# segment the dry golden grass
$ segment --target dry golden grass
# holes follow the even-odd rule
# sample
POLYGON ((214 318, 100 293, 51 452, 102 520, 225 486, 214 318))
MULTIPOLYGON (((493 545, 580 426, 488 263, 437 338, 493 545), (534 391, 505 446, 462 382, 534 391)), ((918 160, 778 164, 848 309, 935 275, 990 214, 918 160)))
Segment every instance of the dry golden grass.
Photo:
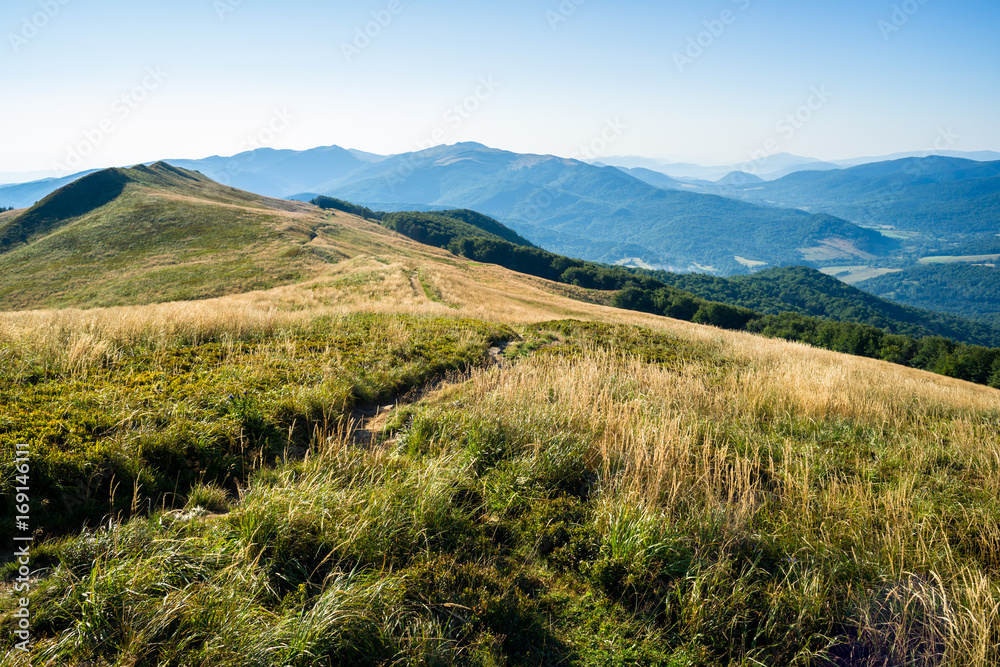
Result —
MULTIPOLYGON (((754 373, 739 376, 741 382, 761 384, 751 393, 763 400, 780 397, 796 410, 814 417, 826 415, 855 416, 892 421, 902 401, 951 410, 997 407, 1000 394, 996 390, 882 362, 815 349, 804 345, 712 328, 647 314, 620 310, 578 299, 602 300, 602 294, 519 274, 494 265, 478 264, 408 239, 375 224, 345 213, 323 214, 310 205, 293 203, 286 215, 305 230, 321 225, 321 233, 307 243, 350 258, 316 270, 316 277, 295 285, 204 300, 82 310, 70 309, 0 312, 0 342, 67 353, 85 339, 95 345, 127 345, 135 341, 182 338, 196 340, 228 333, 238 336, 251 331, 269 331, 279 326, 310 320, 318 316, 370 312, 467 317, 508 324, 523 324, 568 318, 617 324, 641 325, 690 341, 720 348, 754 373), (435 302, 424 293, 415 277, 419 270, 439 291, 443 302, 435 302)), ((287 234, 295 230, 294 225, 280 228, 287 234)))
POLYGON ((513 323, 537 322, 560 317, 599 318, 601 313, 614 316, 617 312, 552 294, 565 288, 488 265, 472 265, 443 251, 422 246, 374 224, 342 214, 327 222, 328 228, 308 244, 352 257, 322 270, 310 281, 269 290, 203 300, 85 310, 71 309, 24 311, 0 313, 0 342, 61 352, 75 345, 77 336, 121 346, 139 341, 183 339, 198 340, 227 333, 239 336, 252 331, 267 331, 283 325, 307 321, 319 316, 371 312, 458 316, 513 323), (442 293, 444 303, 436 303, 427 296, 413 277, 421 268, 442 293))
MULTIPOLYGON (((476 371, 430 404, 447 411, 460 399, 464 411, 483 421, 504 418, 533 433, 571 432, 586 438, 603 485, 597 504, 597 525, 610 532, 625 521, 712 537, 696 547, 706 553, 746 543, 771 542, 813 566, 773 593, 822 606, 828 592, 859 571, 879 586, 851 588, 842 602, 856 621, 857 642, 882 649, 887 664, 991 666, 1000 661, 1000 512, 1000 391, 886 363, 569 299, 572 289, 491 266, 475 264, 404 238, 346 213, 321 219, 314 210, 296 208, 283 219, 288 235, 323 224, 322 232, 307 243, 346 257, 299 284, 215 299, 118 308, 0 313, 0 345, 28 351, 75 372, 109 363, 122 348, 271 332, 321 316, 367 312, 471 318, 513 325, 568 319, 643 326, 676 338, 686 352, 677 364, 653 364, 614 350, 586 347, 580 355, 542 354, 476 371)), ((691 607, 691 628, 709 610, 691 607)))
MULTIPOLYGON (((725 540, 740 541, 764 531, 795 545, 806 558, 822 562, 828 544, 852 554, 859 569, 875 570, 882 588, 854 591, 853 604, 863 612, 859 638, 900 657, 924 654, 920 665, 993 665, 1000 655, 1000 593, 995 571, 982 562, 1000 563, 1000 516, 997 504, 978 506, 977 499, 1000 499, 1000 392, 892 365, 750 336, 703 330, 664 322, 661 327, 683 338, 710 344, 727 369, 718 373, 718 361, 689 360, 679 368, 669 368, 601 350, 589 350, 582 359, 552 356, 528 359, 508 368, 479 371, 461 390, 462 403, 481 413, 484 420, 496 414, 533 423, 540 434, 564 428, 594 434, 593 454, 604 479, 615 481, 602 500, 610 513, 624 505, 637 508, 652 520, 687 526, 694 522, 723 525, 725 540), (951 503, 937 495, 958 494, 951 503)), ((836 576, 832 569, 816 578, 817 596, 836 576)))

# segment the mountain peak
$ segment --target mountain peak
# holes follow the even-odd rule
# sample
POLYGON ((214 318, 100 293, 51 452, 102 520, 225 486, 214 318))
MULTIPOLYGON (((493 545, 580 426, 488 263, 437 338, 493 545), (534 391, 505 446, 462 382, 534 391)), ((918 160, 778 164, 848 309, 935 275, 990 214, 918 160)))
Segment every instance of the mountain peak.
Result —
POLYGON ((118 199, 129 186, 193 195, 222 203, 242 203, 265 200, 265 198, 221 185, 197 172, 177 167, 161 160, 149 165, 140 164, 129 168, 113 167, 90 173, 52 192, 6 225, 0 231, 0 250, 5 250, 51 232, 70 221, 92 213, 118 199))
POLYGON ((490 147, 478 142, 470 141, 466 142, 459 142, 452 145, 454 147, 458 148, 477 149, 481 149, 498 150, 500 149, 491 149, 490 147))
POLYGON ((715 182, 720 185, 733 185, 738 186, 762 183, 766 182, 758 176, 744 171, 736 170, 715 182))
POLYGON ((15 245, 28 242, 32 237, 47 233, 66 220, 78 217, 107 204, 117 198, 132 180, 131 170, 119 168, 109 168, 85 176, 66 185, 45 197, 6 226, 0 233, 0 249, 5 249, 15 245))

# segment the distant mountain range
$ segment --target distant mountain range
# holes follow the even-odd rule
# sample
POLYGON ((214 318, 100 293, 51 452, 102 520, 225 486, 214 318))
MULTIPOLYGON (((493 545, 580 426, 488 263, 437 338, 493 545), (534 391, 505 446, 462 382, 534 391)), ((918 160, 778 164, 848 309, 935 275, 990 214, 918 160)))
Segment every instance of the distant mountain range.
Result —
MULTIPOLYGON (((300 192, 316 190, 325 183, 339 178, 367 164, 385 159, 385 157, 359 151, 332 146, 302 151, 263 148, 245 152, 230 157, 216 156, 200 159, 169 159, 163 161, 182 168, 198 171, 217 182, 268 197, 285 198, 300 192)), ((0 205, 21 208, 31 206, 45 196, 73 181, 97 170, 90 170, 59 178, 51 178, 0 187, 0 205)))
POLYGON ((198 160, 184 159, 167 159, 168 163, 187 169, 196 170, 223 184, 267 196, 286 198, 302 192, 322 192, 329 183, 339 181, 348 175, 369 165, 376 164, 389 158, 333 145, 304 151, 280 150, 264 148, 246 152, 230 157, 215 156, 198 160))
MULTIPOLYGON (((945 157, 911 158, 847 167, 787 154, 772 155, 765 163, 773 171, 762 177, 761 163, 738 170, 719 167, 714 181, 667 176, 657 161, 644 158, 620 158, 618 166, 603 166, 547 155, 516 154, 470 142, 399 155, 385 156, 332 146, 303 151, 259 149, 234 156, 168 160, 170 164, 200 173, 223 184, 269 197, 307 200, 319 195, 338 197, 383 210, 436 210, 467 207, 494 216, 540 246, 563 254, 590 260, 684 271, 736 274, 767 267, 797 264, 816 266, 863 264, 899 253, 902 245, 892 232, 880 233, 877 228, 913 231, 927 236, 921 250, 941 239, 996 232, 1000 200, 1000 163, 945 157), (795 168, 800 170, 773 180, 765 179, 795 168)), ((26 207, 89 172, 0 188, 0 206, 26 207)), ((902 237, 912 253, 912 239, 902 237)))
MULTIPOLYGON (((108 169, 90 174, 58 189, 28 210, 0 212, 0 309, 71 306, 95 306, 189 299, 270 287, 300 280, 346 257, 341 250, 353 242, 364 247, 371 240, 346 234, 324 210, 337 209, 370 218, 421 243, 443 246, 481 262, 496 263, 521 272, 577 286, 618 292, 630 284, 650 294, 667 285, 672 308, 695 297, 775 315, 790 314, 864 324, 886 331, 920 337, 935 334, 970 343, 1000 345, 1000 331, 984 324, 892 304, 806 267, 785 267, 729 279, 697 274, 679 275, 661 271, 640 271, 586 264, 536 247, 499 222, 471 210, 453 210, 440 215, 417 213, 379 213, 339 200, 317 198, 320 208, 304 203, 268 198, 219 184, 199 173, 162 162, 130 169, 108 169)), ((422 165, 430 175, 410 188, 441 184, 456 192, 470 182, 455 174, 488 170, 500 183, 565 173, 561 158, 522 156, 468 145, 440 149, 422 165)), ((632 179, 616 169, 573 163, 570 177, 563 176, 564 197, 589 185, 589 205, 600 201, 603 178, 628 181, 630 201, 644 201, 644 189, 652 192, 650 203, 669 207, 693 198, 699 205, 731 206, 734 217, 755 210, 790 214, 803 228, 838 227, 836 219, 797 212, 765 209, 717 197, 657 189, 632 179)), ((364 169, 383 181, 394 162, 355 156, 366 163, 364 169)), ((754 223, 774 234, 783 220, 772 218, 754 223)), ((627 307, 644 310, 641 300, 627 307)))
POLYGON ((839 169, 838 165, 811 158, 784 153, 778 153, 753 161, 729 165, 721 165, 707 166, 690 163, 661 161, 634 157, 603 157, 593 163, 603 166, 613 166, 626 169, 643 168, 666 175, 675 179, 714 182, 735 171, 741 171, 753 174, 764 179, 771 180, 798 171, 808 169, 816 170, 839 169))
POLYGON ((933 156, 925 158, 908 158, 869 164, 828 172, 802 171, 768 183, 722 184, 714 192, 760 204, 791 207, 834 215, 866 225, 877 225, 944 237, 957 235, 994 234, 1000 232, 1000 161, 980 162, 959 158, 933 156))
POLYGON ((887 254, 896 244, 882 235, 831 216, 746 204, 727 198, 650 185, 614 167, 600 167, 577 161, 551 156, 518 154, 467 143, 396 156, 370 163, 340 179, 325 184, 316 192, 386 210, 412 208, 411 204, 476 210, 497 218, 541 247, 566 255, 602 262, 635 261, 664 268, 730 273, 746 271, 748 266, 795 264, 827 258, 855 261, 887 254))
MULTIPOLYGON (((284 197, 299 193, 313 192, 363 166, 393 157, 333 146, 301 151, 262 148, 228 157, 216 156, 199 159, 165 159, 171 164, 197 170, 220 182, 272 197, 284 197)), ((614 166, 647 183, 667 189, 693 189, 691 185, 707 185, 725 179, 728 185, 734 172, 742 172, 765 181, 772 181, 800 171, 830 171, 879 162, 928 157, 927 153, 909 152, 877 157, 865 157, 828 161, 785 153, 778 153, 758 160, 728 165, 705 165, 634 156, 611 156, 589 161, 596 166, 614 166)), ((46 194, 96 169, 70 175, 53 177, 50 172, 0 173, 0 205, 19 207, 29 206, 46 194)), ((939 151, 933 155, 985 162, 1000 160, 1000 151, 939 151)))
MULTIPOLYGON (((199 160, 170 159, 172 165, 197 171, 218 182, 267 196, 308 199, 317 194, 342 198, 385 210, 471 208, 496 217, 534 242, 558 253, 604 262, 632 262, 655 267, 728 273, 745 272, 749 267, 807 263, 820 259, 863 260, 887 254, 895 242, 835 217, 760 206, 712 195, 687 192, 690 186, 652 173, 640 173, 641 179, 620 170, 552 156, 516 154, 470 142, 394 156, 378 156, 333 146, 304 151, 256 150, 228 158, 218 156, 199 160)), ((46 181, 0 189, 0 205, 21 206, 63 183, 46 181)))
MULTIPOLYGON (((717 181, 735 171, 743 171, 768 181, 775 180, 800 171, 827 171, 874 163, 917 157, 929 157, 928 152, 907 152, 878 157, 863 157, 841 160, 824 161, 813 158, 784 153, 777 153, 741 163, 726 165, 703 165, 686 162, 675 162, 635 156, 615 156, 603 157, 592 162, 604 166, 615 166, 626 169, 641 168, 666 175, 672 178, 684 180, 717 181)), ((988 151, 962 152, 945 150, 932 153, 936 155, 980 161, 1000 161, 1000 152, 988 151)))

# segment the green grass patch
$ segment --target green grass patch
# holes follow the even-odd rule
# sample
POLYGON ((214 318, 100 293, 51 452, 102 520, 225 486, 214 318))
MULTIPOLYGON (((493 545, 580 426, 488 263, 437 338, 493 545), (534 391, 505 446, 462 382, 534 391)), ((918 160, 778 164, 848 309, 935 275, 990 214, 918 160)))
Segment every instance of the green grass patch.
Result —
POLYGON ((458 308, 454 305, 447 302, 439 288, 434 283, 425 269, 419 269, 416 274, 417 278, 426 297, 433 302, 442 304, 452 308, 458 308))
POLYGON ((14 487, 13 454, 15 443, 30 443, 34 455, 32 480, 37 522, 51 532, 99 519, 109 512, 131 512, 138 497, 144 511, 153 505, 182 505, 185 491, 199 482, 233 486, 255 467, 290 455, 300 456, 312 445, 316 429, 335 430, 355 405, 390 399, 448 371, 466 368, 482 362, 494 341, 514 335, 503 327, 456 320, 368 315, 314 321, 310 325, 276 332, 263 338, 224 339, 193 344, 181 343, 164 348, 123 350, 103 367, 62 368, 27 353, 0 349, 0 357, 5 358, 0 386, 0 467, 4 494, 14 487))
MULTIPOLYGON (((947 633, 978 613, 970 595, 978 589, 986 606, 999 602, 995 533, 1000 506, 990 488, 996 473, 988 459, 963 459, 949 444, 955 419, 995 448, 994 414, 963 415, 916 404, 897 421, 872 423, 832 416, 808 419, 779 409, 780 397, 762 397, 756 410, 703 403, 684 408, 691 430, 677 432, 665 447, 689 447, 668 468, 663 493, 636 497, 635 473, 601 453, 615 430, 630 436, 640 450, 685 399, 657 393, 627 371, 637 362, 711 388, 742 371, 722 350, 641 328, 562 321, 511 329, 461 320, 357 315, 245 340, 220 340, 132 352, 109 366, 74 375, 21 363, 13 380, 24 402, 77 427, 73 441, 30 440, 39 452, 120 452, 151 480, 206 458, 177 457, 178 445, 166 434, 159 448, 115 449, 123 423, 168 432, 181 416, 241 437, 258 456, 246 474, 221 479, 193 475, 175 506, 39 543, 34 553, 32 664, 213 665, 453 665, 706 666, 991 665, 999 653, 955 652, 967 636, 947 633), (303 459, 278 453, 290 443, 312 446, 308 425, 342 419, 352 405, 400 392, 446 370, 479 363, 490 344, 521 337, 509 364, 494 364, 467 383, 394 411, 376 447, 329 441, 303 459), (598 379, 605 415, 642 405, 633 425, 600 420, 596 406, 567 404, 577 387, 559 374, 598 360, 611 370, 598 379), (726 495, 737 472, 753 482, 752 498, 726 495), (61 413, 41 396, 78 396, 79 407, 61 413), (504 381, 512 376, 538 388, 537 395, 512 395, 504 381), (908 502, 889 523, 883 516, 904 491, 908 502), (927 454, 917 471, 912 458, 917 447, 927 454), (865 495, 837 494, 837 488, 865 489, 865 495), (159 396, 166 397, 171 410, 156 411, 159 396), (118 395, 109 386, 132 382, 118 395)), ((0 650, 12 647, 14 596, 0 595, 0 650)), ((4 413, 11 426, 19 413, 4 413)))

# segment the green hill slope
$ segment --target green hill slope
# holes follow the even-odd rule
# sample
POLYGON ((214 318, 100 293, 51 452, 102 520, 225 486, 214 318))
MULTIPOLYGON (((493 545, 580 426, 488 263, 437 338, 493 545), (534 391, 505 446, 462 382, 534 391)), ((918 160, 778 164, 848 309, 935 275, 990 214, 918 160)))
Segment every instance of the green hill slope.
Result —
POLYGON ((296 281, 327 260, 319 247, 305 247, 315 235, 319 216, 307 205, 270 199, 225 187, 196 173, 159 163, 152 166, 106 170, 89 175, 55 192, 31 208, 0 224, 0 310, 53 306, 101 306, 208 297, 247 291, 296 281))

